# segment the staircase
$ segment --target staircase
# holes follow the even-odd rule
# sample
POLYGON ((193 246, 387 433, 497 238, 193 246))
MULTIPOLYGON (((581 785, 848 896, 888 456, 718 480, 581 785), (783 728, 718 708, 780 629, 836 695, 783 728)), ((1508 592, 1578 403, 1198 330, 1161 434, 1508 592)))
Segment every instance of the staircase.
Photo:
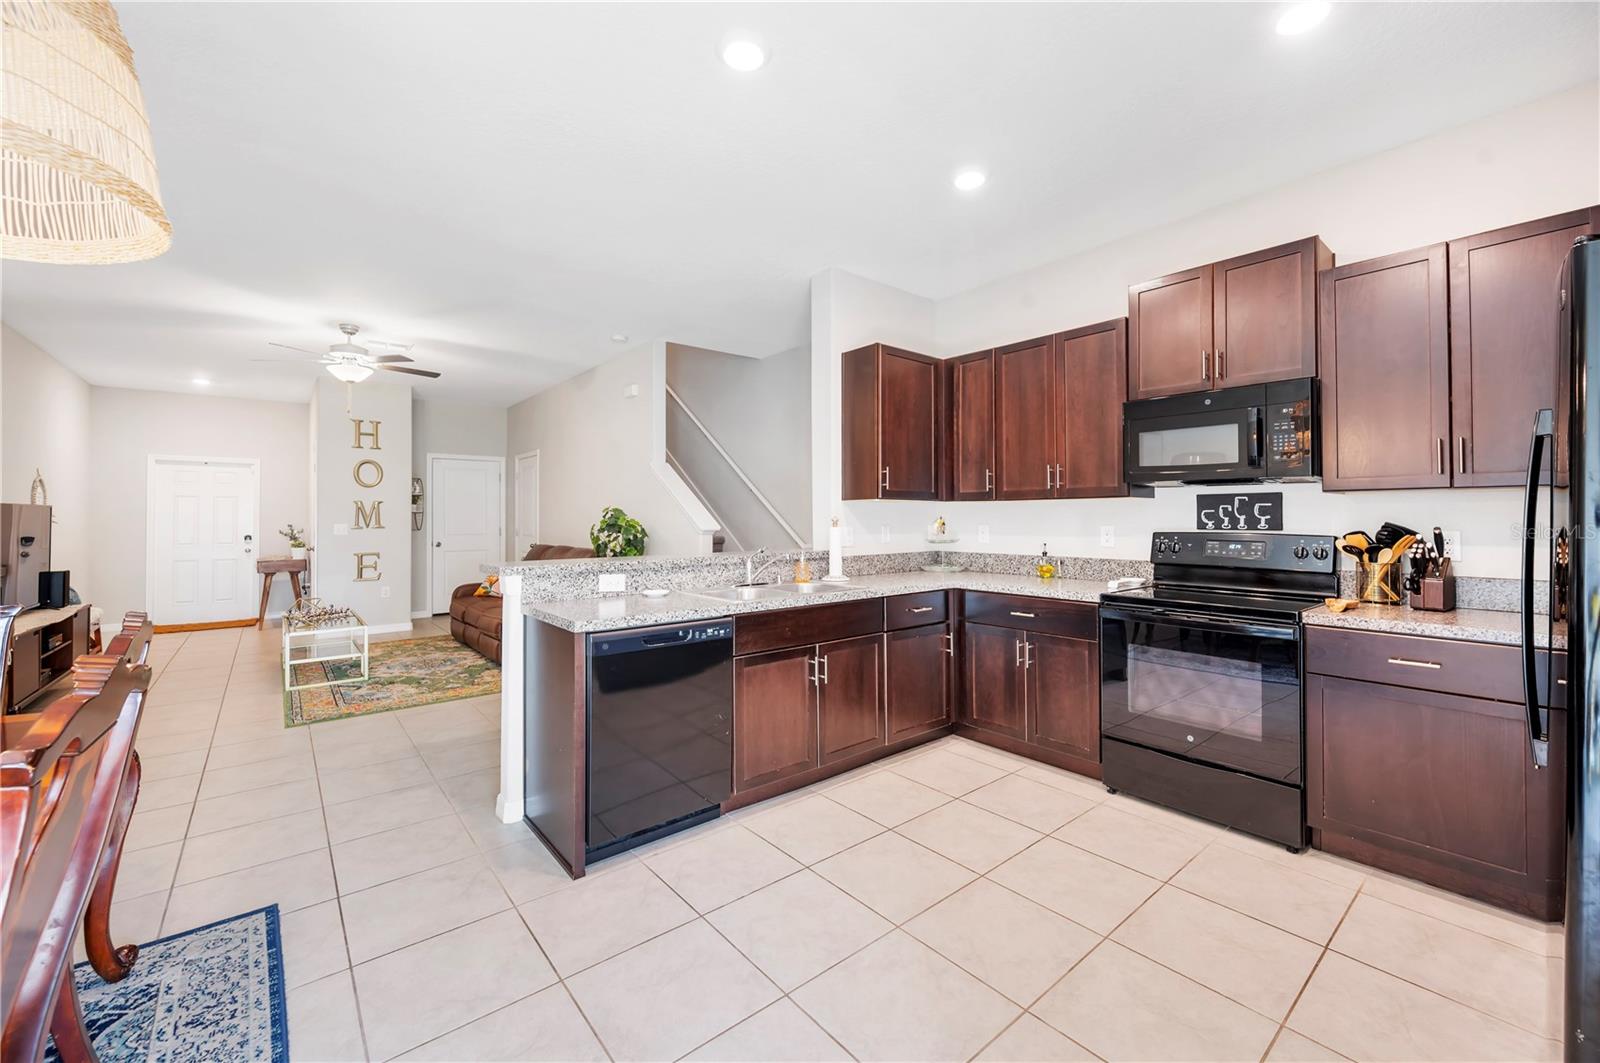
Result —
POLYGON ((777 509, 671 385, 666 385, 666 460, 723 529, 713 537, 713 552, 720 552, 727 547, 742 552, 763 548, 788 550, 808 545, 797 530, 777 509))

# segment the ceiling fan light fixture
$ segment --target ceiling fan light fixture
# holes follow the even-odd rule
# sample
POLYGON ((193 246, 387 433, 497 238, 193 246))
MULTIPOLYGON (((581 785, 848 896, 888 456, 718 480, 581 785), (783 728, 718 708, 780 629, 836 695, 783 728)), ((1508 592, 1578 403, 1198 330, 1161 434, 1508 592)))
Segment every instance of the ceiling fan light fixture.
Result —
POLYGON ((330 374, 340 381, 352 384, 362 382, 372 375, 373 369, 369 366, 348 362, 343 362, 328 365, 328 370, 330 374))

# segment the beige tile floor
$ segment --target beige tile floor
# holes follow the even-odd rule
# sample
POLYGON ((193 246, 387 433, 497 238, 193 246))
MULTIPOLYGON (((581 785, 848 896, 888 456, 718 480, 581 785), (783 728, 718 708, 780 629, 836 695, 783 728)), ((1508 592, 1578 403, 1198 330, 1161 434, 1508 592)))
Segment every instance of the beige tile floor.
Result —
POLYGON ((480 699, 285 730, 276 630, 158 636, 152 656, 158 673, 140 743, 146 775, 121 874, 113 919, 118 939, 148 940, 274 901, 282 910, 292 1053, 299 1060, 407 1059, 1168 1060, 1526 1060, 1558 1057, 1560 937, 1556 930, 1314 852, 1298 855, 1105 791, 1096 783, 952 737, 604 863, 572 884, 522 826, 496 822, 498 702, 480 699))

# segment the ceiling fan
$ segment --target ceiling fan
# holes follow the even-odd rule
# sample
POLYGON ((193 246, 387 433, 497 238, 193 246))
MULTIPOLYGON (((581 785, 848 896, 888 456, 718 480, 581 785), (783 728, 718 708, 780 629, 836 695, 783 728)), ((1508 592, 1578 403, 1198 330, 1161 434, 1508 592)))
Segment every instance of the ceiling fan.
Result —
MULTIPOLYGON (((411 346, 368 339, 371 346, 391 349, 394 353, 373 354, 369 347, 354 342, 360 326, 341 322, 338 327, 344 338, 342 342, 329 345, 327 352, 323 354, 286 344, 269 341, 269 345, 300 353, 316 360, 327 369, 332 376, 351 385, 368 378, 375 369, 434 379, 441 377, 439 372, 406 366, 394 363, 409 363, 414 360, 404 353, 411 346)), ((275 359, 257 359, 257 361, 278 361, 275 359)))

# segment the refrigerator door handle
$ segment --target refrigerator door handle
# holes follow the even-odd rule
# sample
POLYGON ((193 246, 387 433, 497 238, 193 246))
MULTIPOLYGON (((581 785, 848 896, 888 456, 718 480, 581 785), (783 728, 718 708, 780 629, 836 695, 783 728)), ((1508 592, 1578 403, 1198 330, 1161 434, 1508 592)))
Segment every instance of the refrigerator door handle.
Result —
POLYGON ((1548 766, 1548 733, 1540 706, 1537 676, 1537 657, 1534 642, 1534 582, 1533 575, 1537 519, 1539 477, 1546 441, 1554 438, 1554 415, 1551 409, 1542 409, 1537 412, 1530 450, 1525 492, 1521 568, 1521 628, 1523 680, 1531 756, 1536 770, 1548 766))

